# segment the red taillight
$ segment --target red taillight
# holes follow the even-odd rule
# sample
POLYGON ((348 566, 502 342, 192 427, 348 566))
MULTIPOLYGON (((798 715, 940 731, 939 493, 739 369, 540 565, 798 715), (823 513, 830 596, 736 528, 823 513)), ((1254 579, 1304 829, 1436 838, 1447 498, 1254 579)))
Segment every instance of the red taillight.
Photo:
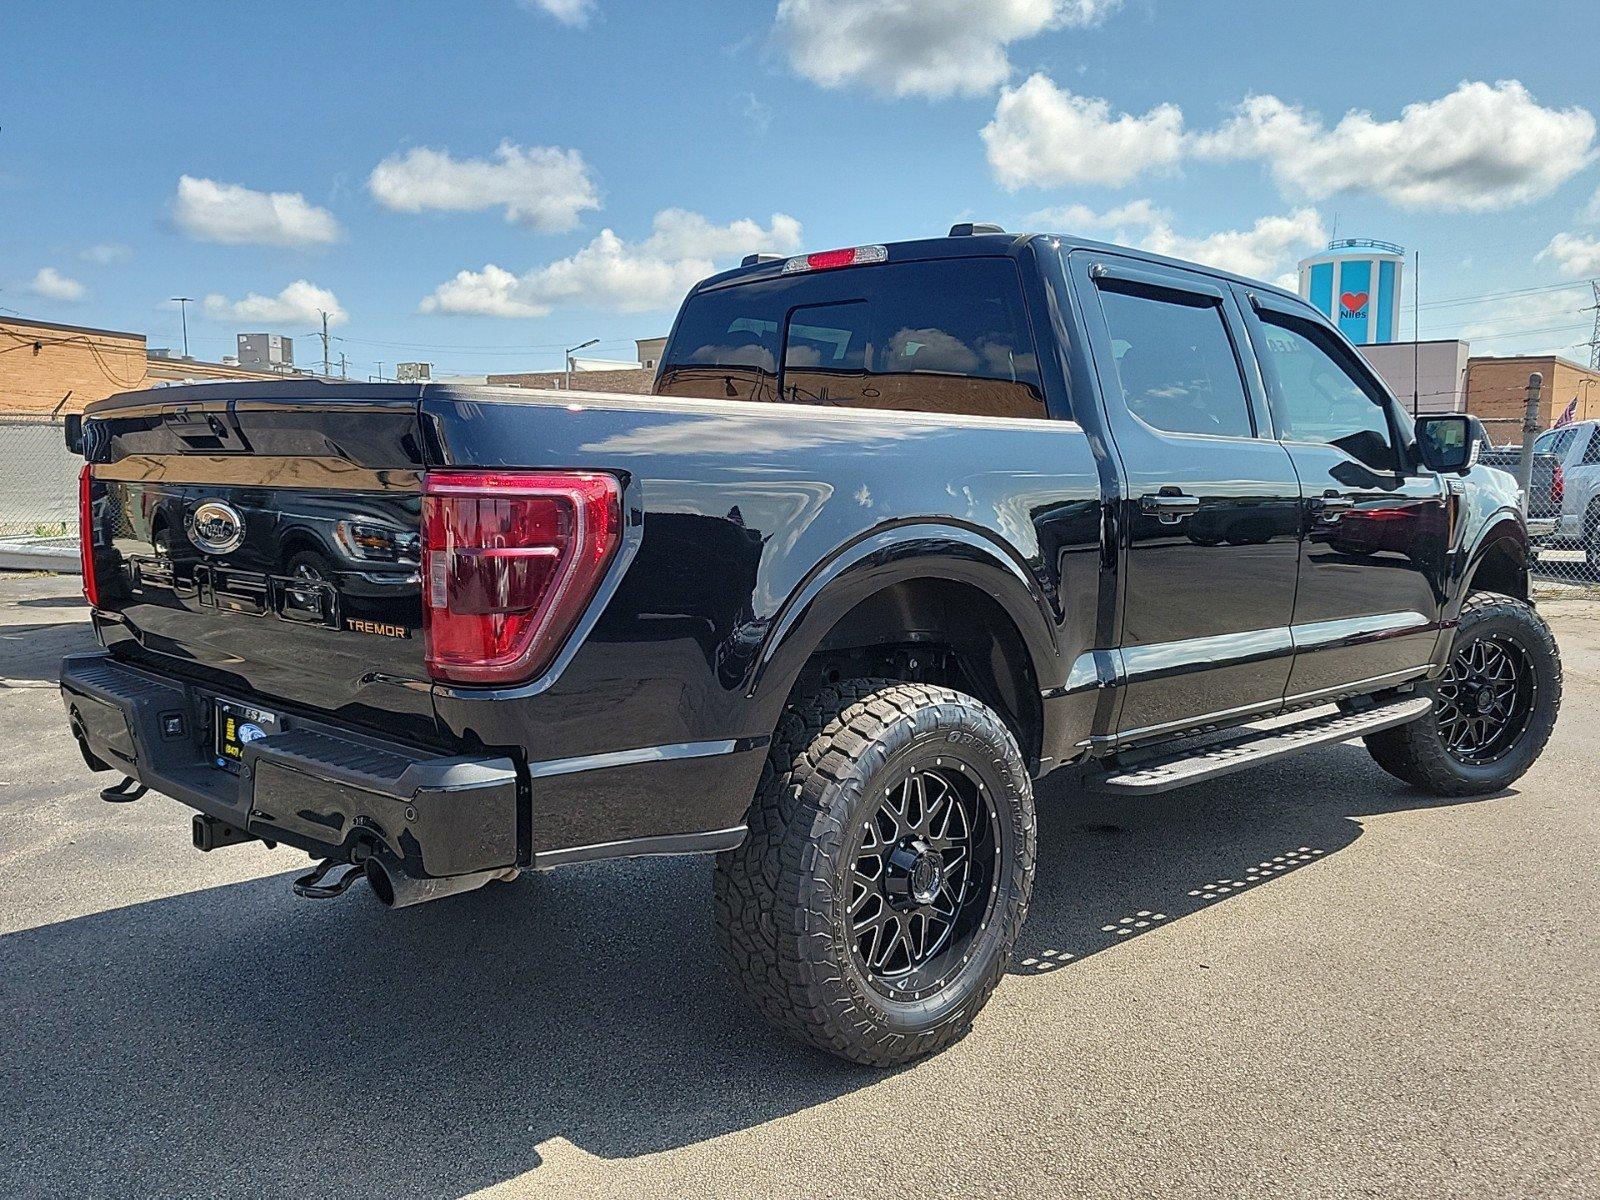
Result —
POLYGON ((79 487, 79 515, 80 557, 83 595, 91 607, 99 607, 99 593, 94 567, 94 546, 93 541, 94 525, 92 509, 92 483, 90 466, 86 463, 80 472, 79 487))
POLYGON ((807 271, 834 269, 857 265, 864 265, 884 262, 887 258, 887 249, 882 244, 839 249, 793 257, 787 260, 782 269, 783 275, 807 271))
POLYGON ((1564 472, 1561 464, 1554 464, 1550 492, 1552 506, 1558 509, 1562 506, 1564 495, 1564 472))
POLYGON ((426 663, 434 678, 461 683, 512 683, 532 678, 547 669, 590 602, 621 541, 620 485, 612 475, 573 473, 450 472, 429 474, 425 479, 422 518, 422 578, 426 663))

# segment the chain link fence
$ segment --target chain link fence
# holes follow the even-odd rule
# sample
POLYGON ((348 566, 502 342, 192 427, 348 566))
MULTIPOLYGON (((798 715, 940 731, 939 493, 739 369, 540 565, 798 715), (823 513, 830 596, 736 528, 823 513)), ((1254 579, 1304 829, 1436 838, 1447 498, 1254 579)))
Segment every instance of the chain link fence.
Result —
POLYGON ((11 538, 77 538, 77 479, 83 460, 66 450, 63 423, 59 418, 0 417, 0 536, 11 538))

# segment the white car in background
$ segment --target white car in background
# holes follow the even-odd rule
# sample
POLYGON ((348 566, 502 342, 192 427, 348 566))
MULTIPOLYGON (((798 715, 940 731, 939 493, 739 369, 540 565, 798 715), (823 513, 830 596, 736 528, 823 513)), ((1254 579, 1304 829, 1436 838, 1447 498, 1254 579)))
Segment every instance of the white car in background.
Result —
POLYGON ((1558 522, 1553 542, 1583 548, 1590 571, 1600 571, 1600 421, 1587 420, 1544 432, 1534 443, 1535 454, 1548 453, 1555 459, 1555 474, 1551 489, 1558 522))

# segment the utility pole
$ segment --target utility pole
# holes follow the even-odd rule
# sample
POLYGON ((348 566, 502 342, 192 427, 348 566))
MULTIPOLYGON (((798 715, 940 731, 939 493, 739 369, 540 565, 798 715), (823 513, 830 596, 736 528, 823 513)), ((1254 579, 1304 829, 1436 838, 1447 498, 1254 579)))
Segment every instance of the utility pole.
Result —
POLYGON ((1590 280, 1595 302, 1591 310, 1595 312, 1594 330, 1588 344, 1590 349, 1589 366, 1593 369, 1600 370, 1600 280, 1590 280))
POLYGON ((183 355, 186 359, 189 355, 189 350, 187 338, 186 309, 187 303, 193 302, 193 298, 185 296, 171 297, 171 301, 180 303, 180 313, 182 325, 183 349, 183 355))
POLYGON ((599 338, 592 338, 585 342, 567 349, 565 353, 565 388, 570 391, 572 384, 571 379, 574 367, 573 355, 576 351, 593 346, 599 343, 599 338))
POLYGON ((340 379, 347 378, 347 356, 345 352, 341 351, 340 360, 340 379))
POLYGON ((1542 376, 1538 371, 1530 374, 1527 385, 1525 413, 1522 425, 1522 443, 1519 456, 1517 477, 1519 486, 1520 504, 1525 518, 1528 511, 1528 499, 1532 481, 1533 455, 1533 445, 1540 431, 1539 413, 1542 384, 1542 376))
POLYGON ((322 375, 325 379, 330 376, 330 366, 328 320, 328 315, 326 311, 319 310, 321 317, 321 337, 323 350, 322 365, 322 375))
POLYGON ((1413 316, 1413 410, 1412 414, 1414 419, 1419 415, 1420 397, 1420 250, 1415 250, 1414 255, 1413 290, 1414 309, 1413 316))
POLYGON ((383 369, 384 365, 382 360, 378 360, 376 364, 377 368, 377 381, 381 383, 384 379, 383 369))

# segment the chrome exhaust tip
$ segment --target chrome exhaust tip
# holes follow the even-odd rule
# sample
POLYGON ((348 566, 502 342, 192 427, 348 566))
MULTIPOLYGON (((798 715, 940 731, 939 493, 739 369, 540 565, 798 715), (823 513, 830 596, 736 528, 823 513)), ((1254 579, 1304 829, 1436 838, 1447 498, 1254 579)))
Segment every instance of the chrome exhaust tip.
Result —
POLYGON ((422 879, 415 878, 382 858, 374 856, 366 859, 365 868, 366 877, 374 894, 386 908, 403 908, 476 890, 495 880, 511 881, 519 875, 518 868, 502 868, 456 876, 422 879))

